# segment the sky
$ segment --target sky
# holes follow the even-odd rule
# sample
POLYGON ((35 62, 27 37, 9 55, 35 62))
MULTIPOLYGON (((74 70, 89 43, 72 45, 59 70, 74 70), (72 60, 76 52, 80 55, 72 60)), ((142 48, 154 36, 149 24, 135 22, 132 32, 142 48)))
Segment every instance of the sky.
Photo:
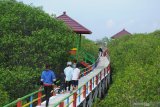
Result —
POLYGON ((126 29, 128 32, 133 33, 147 33, 152 32, 158 29, 160 29, 160 0, 18 0, 16 1, 21 1, 26 4, 31 4, 35 6, 42 6, 44 11, 47 13, 51 14, 55 14, 57 16, 62 15, 64 11, 72 18, 93 32, 89 35, 84 35, 88 38, 92 40, 102 39, 103 37, 107 37, 109 38, 123 29, 126 29))

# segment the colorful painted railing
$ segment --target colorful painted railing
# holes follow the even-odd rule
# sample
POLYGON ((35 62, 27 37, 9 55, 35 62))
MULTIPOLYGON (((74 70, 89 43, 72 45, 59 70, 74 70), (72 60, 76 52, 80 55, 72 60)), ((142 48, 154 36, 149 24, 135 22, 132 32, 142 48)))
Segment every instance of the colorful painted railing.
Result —
MULTIPOLYGON (((97 75, 93 77, 85 83, 82 85, 76 90, 69 95, 64 98, 60 101, 53 105, 55 106, 52 107, 67 107, 72 106, 70 107, 75 107, 81 103, 89 94, 91 92, 93 91, 91 90, 95 90, 94 89, 101 81, 102 80, 106 77, 108 76, 108 81, 110 77, 109 78, 110 74, 109 76, 110 72, 110 63, 105 67, 103 67, 97 75)), ((99 57, 96 62, 94 63, 96 64, 91 65, 91 67, 95 66, 96 67, 99 61, 99 57)), ((106 58, 110 57, 108 56, 108 52, 107 50, 104 56, 108 57, 106 58)), ((83 72, 80 74, 84 76, 85 72, 83 72)), ((84 70, 85 71, 87 68, 84 69, 84 70)), ((94 69, 93 67, 92 71, 94 69)), ((90 72, 90 70, 87 71, 90 72)), ((89 67, 88 68, 89 70, 89 67)))
POLYGON ((91 65, 85 68, 81 69, 81 74, 80 75, 81 77, 85 76, 89 73, 95 68, 96 68, 97 65, 99 61, 99 56, 96 61, 91 65))
POLYGON ((84 49, 81 48, 81 50, 77 50, 75 58, 73 55, 72 58, 74 58, 78 61, 83 61, 88 62, 93 64, 94 62, 95 64, 96 59, 92 54, 88 52, 84 49))
MULTIPOLYGON (((41 105, 42 99, 42 98, 46 96, 42 94, 43 92, 42 91, 44 90, 39 90, 37 91, 36 91, 23 97, 16 100, 11 103, 4 106, 5 107, 15 106, 18 107, 29 107, 27 106, 31 107, 34 107, 34 105, 41 105)), ((96 62, 90 66, 81 70, 81 77, 85 76, 96 67, 99 60, 99 57, 96 62)), ((53 95, 54 97, 54 94, 53 95)))
POLYGON ((110 75, 108 75, 110 72, 110 63, 108 66, 101 69, 99 73, 95 76, 93 77, 88 81, 84 84, 79 87, 79 88, 69 95, 64 98, 60 101, 53 105, 55 106, 52 107, 70 107, 68 106, 75 107, 77 106, 89 95, 90 91, 91 93, 93 89, 94 91, 94 89, 101 81, 102 80, 106 77, 110 75))
MULTIPOLYGON (((73 107, 76 107, 78 101, 78 103, 85 99, 89 93, 90 92, 94 89, 101 80, 106 76, 107 76, 107 73, 110 73, 110 65, 106 66, 108 67, 101 68, 103 69, 98 74, 81 86, 76 90, 68 96, 63 99, 54 105, 54 107, 58 107, 56 106, 63 107, 67 107, 72 104, 73 104, 73 107), (66 103, 63 102, 66 101, 66 103)), ((42 102, 42 98, 45 97, 45 96, 42 91, 44 91, 43 89, 41 90, 39 90, 29 94, 21 98, 19 98, 16 100, 4 106, 5 107, 10 107, 14 106, 19 107, 33 107, 37 105, 39 105, 40 106, 42 102)), ((86 68, 82 69, 81 73, 81 77, 86 75, 94 69, 97 65, 99 61, 99 57, 96 62, 90 66, 86 68)), ((53 92, 53 96, 55 95, 53 92)))
POLYGON ((86 50, 83 49, 81 50, 84 56, 84 58, 85 62, 89 62, 88 61, 92 63, 92 64, 95 63, 95 59, 96 60, 94 56, 86 51, 86 50))
POLYGON ((11 103, 4 106, 5 107, 15 106, 18 107, 29 107, 27 106, 32 107, 33 107, 36 102, 37 104, 35 105, 41 105, 41 101, 44 96, 45 98, 45 95, 42 95, 42 93, 43 89, 41 90, 39 90, 29 94, 21 98, 19 98, 11 103), (30 102, 27 101, 28 99, 29 101, 30 102), (26 103, 27 102, 29 103, 26 103))

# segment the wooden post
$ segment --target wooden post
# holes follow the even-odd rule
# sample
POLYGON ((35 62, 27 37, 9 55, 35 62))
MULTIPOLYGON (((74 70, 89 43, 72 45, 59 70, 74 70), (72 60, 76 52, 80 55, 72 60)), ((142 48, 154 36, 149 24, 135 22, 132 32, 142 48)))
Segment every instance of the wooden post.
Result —
POLYGON ((110 74, 111 67, 110 63, 109 66, 109 72, 110 74))
POLYGON ((69 97, 67 97, 67 105, 69 105, 69 97))
POLYGON ((92 88, 96 87, 95 86, 94 84, 95 82, 94 83, 95 78, 94 80, 95 77, 93 77, 92 84, 93 85, 92 88))
POLYGON ((78 100, 80 103, 81 99, 81 94, 80 96, 81 92, 81 88, 80 87, 79 92, 78 100))
POLYGON ((92 78, 90 81, 90 91, 92 91, 92 78))
POLYGON ((22 107, 22 101, 18 101, 17 103, 17 107, 22 107))
POLYGON ((89 85, 87 84, 90 82, 87 82, 86 85, 86 94, 88 94, 89 85))
POLYGON ((106 68, 104 68, 104 78, 106 74, 106 68))
POLYGON ((84 70, 84 76, 86 76, 86 70, 84 70))
POLYGON ((42 105, 41 104, 41 101, 42 93, 40 92, 38 92, 38 106, 42 105))
POLYGON ((107 68, 107 72, 110 73, 110 63, 107 68))
POLYGON ((98 83, 98 75, 96 75, 96 86, 98 83))
POLYGON ((73 107, 76 107, 77 96, 77 92, 76 91, 73 95, 73 107))
POLYGON ((79 37, 80 35, 79 42, 79 50, 81 50, 81 40, 82 38, 80 33, 79 37))
POLYGON ((109 73, 108 70, 109 72, 109 67, 108 69, 109 65, 108 64, 107 69, 107 73, 109 73))
POLYGON ((86 85, 84 85, 83 88, 83 98, 86 98, 86 85))
POLYGON ((92 66, 89 67, 89 72, 93 71, 92 70, 92 66))
POLYGON ((61 102, 59 105, 59 107, 64 107, 64 102, 61 102))
POLYGON ((106 75, 108 73, 107 68, 106 66, 105 71, 106 75))
MULTIPOLYGON (((34 95, 30 96, 30 102, 34 101, 33 100, 33 96, 34 95)), ((31 102, 30 107, 33 107, 33 103, 32 104, 31 102)))

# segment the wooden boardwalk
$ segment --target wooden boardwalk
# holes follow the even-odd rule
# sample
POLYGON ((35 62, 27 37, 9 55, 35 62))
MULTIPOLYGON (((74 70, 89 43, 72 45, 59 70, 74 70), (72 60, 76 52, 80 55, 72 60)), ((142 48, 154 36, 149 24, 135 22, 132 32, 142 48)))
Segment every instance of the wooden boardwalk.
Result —
MULTIPOLYGON (((99 62, 96 68, 87 75, 80 78, 79 82, 79 86, 77 87, 81 87, 83 85, 93 77, 95 76, 100 72, 101 72, 102 69, 105 69, 103 68, 109 65, 109 59, 108 61, 107 57, 100 57, 99 62)), ((50 99, 49 103, 49 107, 53 107, 54 105, 55 104, 63 99, 69 95, 71 93, 66 93, 64 94, 57 94, 56 96, 52 96, 50 99)), ((78 98, 77 101, 77 105, 76 103, 77 106, 84 100, 82 96, 80 99, 82 99, 78 101, 78 98)), ((39 107, 45 107, 45 101, 41 103, 41 106, 36 106, 39 107)), ((88 91, 88 95, 90 92, 91 91, 88 91)), ((71 104, 70 107, 72 107, 71 104)), ((94 86, 93 88, 95 88, 94 86)), ((66 104, 66 101, 65 102, 66 104)))

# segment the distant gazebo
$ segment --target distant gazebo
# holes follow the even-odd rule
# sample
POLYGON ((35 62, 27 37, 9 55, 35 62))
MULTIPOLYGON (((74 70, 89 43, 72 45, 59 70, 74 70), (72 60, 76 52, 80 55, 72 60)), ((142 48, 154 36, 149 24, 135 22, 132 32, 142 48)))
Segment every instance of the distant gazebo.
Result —
POLYGON ((112 36, 111 38, 114 39, 127 35, 131 35, 131 33, 130 33, 124 29, 123 30, 112 36))
POLYGON ((62 12, 64 13, 56 18, 63 21, 64 21, 65 24, 72 29, 75 33, 79 35, 79 41, 77 42, 80 42, 76 44, 79 45, 77 47, 78 49, 81 45, 81 34, 91 34, 92 32, 83 26, 73 19, 66 14, 66 12, 62 12))

